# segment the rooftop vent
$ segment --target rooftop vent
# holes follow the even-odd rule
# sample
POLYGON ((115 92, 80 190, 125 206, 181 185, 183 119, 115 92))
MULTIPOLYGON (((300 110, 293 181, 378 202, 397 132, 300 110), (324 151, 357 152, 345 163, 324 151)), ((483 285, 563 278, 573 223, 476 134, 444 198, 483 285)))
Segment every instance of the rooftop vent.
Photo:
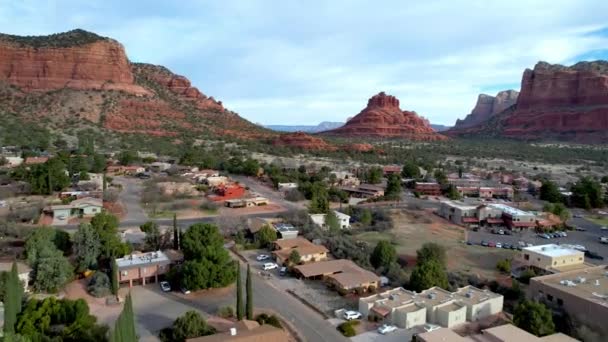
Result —
POLYGON ((570 280, 561 280, 560 283, 561 284, 568 287, 572 287, 576 286, 576 283, 570 280))
POLYGON ((472 298, 473 297, 473 293, 472 292, 468 292, 464 295, 468 298, 472 298))
POLYGON ((430 293, 426 296, 430 299, 434 299, 436 298, 436 294, 434 293, 430 293))

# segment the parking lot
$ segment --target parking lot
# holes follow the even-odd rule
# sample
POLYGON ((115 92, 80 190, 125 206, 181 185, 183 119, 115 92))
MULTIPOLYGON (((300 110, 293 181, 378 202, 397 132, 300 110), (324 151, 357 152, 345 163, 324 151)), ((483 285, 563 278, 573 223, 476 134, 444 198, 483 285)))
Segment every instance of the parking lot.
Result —
POLYGON ((481 229, 478 231, 467 231, 467 242, 479 245, 483 241, 496 243, 509 244, 517 246, 519 242, 529 243, 534 245, 551 244, 567 244, 584 246, 587 250, 602 256, 605 260, 600 260, 587 257, 586 261, 590 263, 599 264, 606 262, 608 259, 608 245, 599 243, 599 236, 608 236, 608 231, 600 229, 600 226, 580 218, 575 218, 568 222, 570 225, 583 228, 586 231, 567 231, 567 237, 561 237, 546 239, 539 236, 534 231, 514 232, 509 235, 492 234, 488 229, 481 229))

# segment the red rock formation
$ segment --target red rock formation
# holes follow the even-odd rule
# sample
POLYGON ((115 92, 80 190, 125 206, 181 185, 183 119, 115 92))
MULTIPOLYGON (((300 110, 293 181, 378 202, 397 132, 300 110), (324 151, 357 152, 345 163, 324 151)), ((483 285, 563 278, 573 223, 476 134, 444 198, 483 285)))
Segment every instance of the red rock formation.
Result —
POLYGON ((119 102, 117 107, 110 113, 107 114, 104 123, 104 127, 116 131, 134 133, 144 133, 159 136, 174 136, 178 133, 168 129, 167 121, 170 121, 184 128, 190 128, 190 125, 184 121, 186 115, 180 112, 174 110, 167 104, 163 102, 155 100, 144 101, 142 100, 124 100, 119 102))
POLYGON ((196 87, 192 87, 190 82, 185 76, 162 73, 156 73, 152 76, 155 81, 164 86, 174 93, 180 96, 180 98, 194 102, 199 109, 214 110, 223 112, 224 108, 221 101, 217 101, 212 97, 208 97, 201 92, 196 87))
POLYGON ((307 150, 336 150, 336 148, 320 138, 309 135, 303 132, 295 132, 281 135, 276 139, 274 140, 273 144, 277 146, 281 146, 304 149, 307 150))
POLYGON ((373 145, 365 143, 360 143, 362 144, 351 144, 344 147, 344 149, 348 151, 363 152, 370 152, 374 150, 374 149, 373 145))
MULTIPOLYGON (((46 91, 64 88, 87 89, 121 90, 129 93, 142 95, 151 93, 145 89, 135 84, 129 61, 121 44, 113 40, 101 37, 89 43, 63 47, 32 45, 23 37, 0 35, 0 79, 18 87, 25 91, 46 91)), ((78 36, 84 34, 92 34, 77 30, 63 34, 78 36)), ((47 39, 62 39, 58 34, 53 37, 35 37, 40 40, 47 39)))
POLYGON ((457 120, 454 128, 457 129, 474 126, 486 121, 493 116, 503 111, 516 103, 519 92, 512 90, 500 91, 495 97, 484 94, 479 94, 477 102, 473 110, 462 120, 457 120))
POLYGON ((608 143, 608 61, 596 61, 594 62, 581 62, 569 67, 539 62, 533 70, 528 69, 523 73, 521 90, 515 109, 498 114, 494 120, 461 130, 455 130, 447 134, 454 135, 493 135, 510 138, 532 140, 563 140, 587 143, 608 143))
POLYGON ((410 111, 401 111, 399 104, 399 100, 393 96, 381 92, 369 99, 367 107, 354 117, 346 122, 345 126, 319 134, 328 135, 354 137, 393 138, 403 138, 411 140, 444 140, 448 138, 435 132, 431 127, 427 120, 410 111))

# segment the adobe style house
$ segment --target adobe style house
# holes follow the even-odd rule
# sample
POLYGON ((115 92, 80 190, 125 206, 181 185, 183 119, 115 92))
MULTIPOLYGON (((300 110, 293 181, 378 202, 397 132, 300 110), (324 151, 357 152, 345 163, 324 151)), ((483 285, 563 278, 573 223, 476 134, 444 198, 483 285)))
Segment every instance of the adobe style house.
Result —
POLYGON ((373 198, 380 197, 384 196, 384 188, 380 186, 369 184, 360 184, 357 186, 343 186, 339 189, 346 192, 352 197, 359 198, 373 198))
POLYGON ((397 175, 401 174, 402 168, 401 166, 395 165, 389 165, 383 167, 383 172, 384 176, 388 176, 390 175, 397 174, 397 175))
POLYGON ((164 252, 160 251, 144 253, 137 252, 126 256, 122 258, 115 259, 119 269, 119 283, 124 284, 128 283, 130 288, 134 285, 144 285, 153 282, 158 282, 160 276, 162 276, 168 272, 172 261, 164 252))

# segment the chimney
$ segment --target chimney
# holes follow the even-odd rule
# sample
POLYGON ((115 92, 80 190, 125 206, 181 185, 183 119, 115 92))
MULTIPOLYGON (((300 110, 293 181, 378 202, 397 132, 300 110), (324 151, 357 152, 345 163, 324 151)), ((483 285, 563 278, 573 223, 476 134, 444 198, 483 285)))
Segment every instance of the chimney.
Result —
POLYGON ((233 328, 230 328, 230 336, 236 336, 237 334, 237 329, 235 327, 231 327, 233 328))

